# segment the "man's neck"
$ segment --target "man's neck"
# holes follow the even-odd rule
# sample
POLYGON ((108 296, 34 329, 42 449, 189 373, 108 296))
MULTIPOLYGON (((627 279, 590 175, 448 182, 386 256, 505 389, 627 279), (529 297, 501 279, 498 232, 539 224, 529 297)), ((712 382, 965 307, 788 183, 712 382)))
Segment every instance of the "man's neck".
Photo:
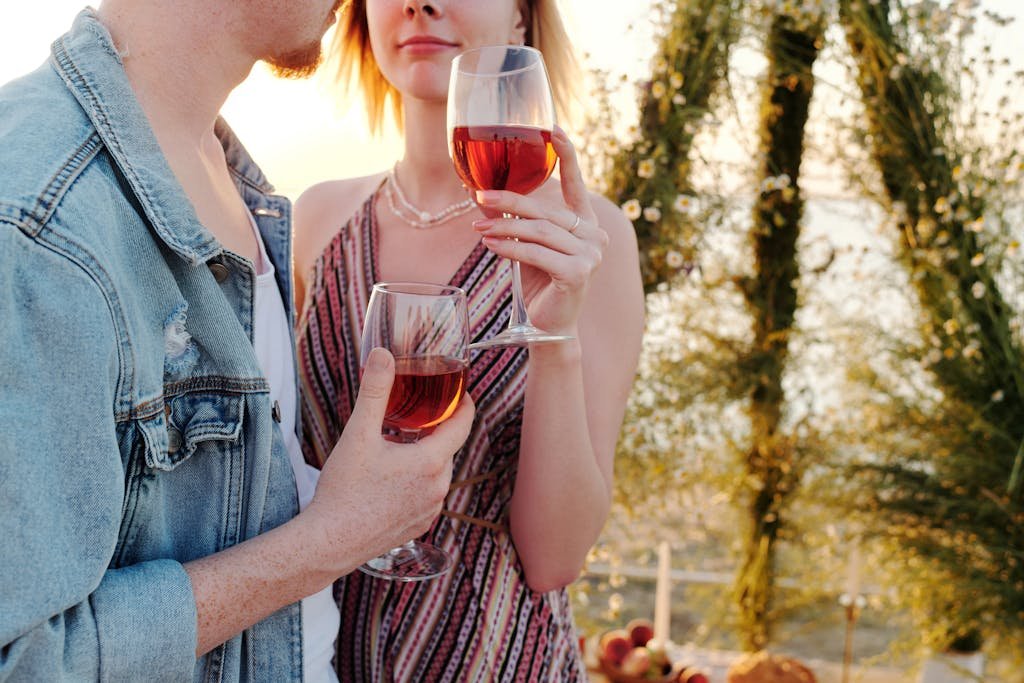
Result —
POLYGON ((258 252, 248 219, 247 211, 229 173, 222 148, 214 133, 218 112, 233 88, 246 77, 255 62, 232 39, 228 29, 233 19, 224 13, 230 10, 230 3, 204 0, 105 0, 98 15, 110 32, 116 47, 121 53, 127 76, 167 161, 193 206, 198 219, 227 249, 255 261, 258 252))
POLYGON ((123 61, 126 73, 140 103, 162 145, 167 142, 202 149, 204 139, 208 141, 219 111, 232 89, 244 80, 255 62, 234 45, 222 27, 227 22, 221 11, 205 9, 215 3, 195 2, 138 2, 134 0, 105 0, 98 12, 100 19, 110 32, 123 61))

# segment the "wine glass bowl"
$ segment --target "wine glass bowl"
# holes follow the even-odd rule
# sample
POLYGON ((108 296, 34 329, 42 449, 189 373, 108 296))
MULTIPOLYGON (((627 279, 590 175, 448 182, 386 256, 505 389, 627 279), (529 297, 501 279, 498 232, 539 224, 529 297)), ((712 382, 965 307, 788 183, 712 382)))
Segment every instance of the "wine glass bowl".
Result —
MULTIPOLYGON (((551 140, 555 119, 555 110, 542 54, 532 47, 500 45, 471 49, 457 56, 453 62, 447 104, 447 119, 449 150, 456 172, 467 187, 477 190, 503 190, 526 194, 540 187, 552 173, 557 159, 551 140)), ((491 339, 472 344, 470 348, 486 348, 496 346, 521 346, 530 344, 571 340, 571 336, 546 333, 530 324, 523 298, 520 263, 512 261, 512 308, 508 329, 491 339)))
MULTIPOLYGON (((389 396, 382 427, 387 437, 404 442, 415 442, 424 431, 431 430, 455 412, 465 391, 469 332, 465 291, 457 287, 418 283, 378 283, 373 286, 361 337, 361 368, 365 364, 372 349, 379 347, 389 350, 395 359, 395 377, 389 396)), ((436 577, 448 571, 452 563, 451 557, 441 549, 424 542, 413 540, 369 561, 359 568, 365 573, 382 578, 403 581, 417 581, 436 577)))

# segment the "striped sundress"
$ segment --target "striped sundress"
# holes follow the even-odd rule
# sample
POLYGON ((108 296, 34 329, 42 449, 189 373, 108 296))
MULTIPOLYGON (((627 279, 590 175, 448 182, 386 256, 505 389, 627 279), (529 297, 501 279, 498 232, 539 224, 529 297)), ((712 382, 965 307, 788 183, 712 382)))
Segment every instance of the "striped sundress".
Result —
MULTIPOLYGON (((567 593, 564 589, 541 594, 530 590, 506 525, 519 448, 528 355, 524 349, 508 348, 473 352, 466 383, 478 411, 469 439, 455 458, 454 482, 443 513, 424 539, 446 550, 455 560, 454 568, 440 579, 407 583, 376 579, 357 571, 338 581, 334 589, 342 614, 336 664, 340 682, 387 681, 417 682, 586 681, 567 593)), ((350 415, 358 389, 361 328, 372 284, 378 280, 376 193, 370 196, 318 257, 298 333, 304 449, 308 460, 319 466, 330 452, 350 415)), ((510 264, 478 244, 450 281, 468 292, 471 339, 489 338, 506 327, 510 305, 510 264)))

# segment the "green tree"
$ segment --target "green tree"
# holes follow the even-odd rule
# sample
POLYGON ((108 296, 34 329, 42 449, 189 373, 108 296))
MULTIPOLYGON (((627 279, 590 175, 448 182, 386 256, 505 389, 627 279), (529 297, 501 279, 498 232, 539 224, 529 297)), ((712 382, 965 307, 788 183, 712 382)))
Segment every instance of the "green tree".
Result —
POLYGON ((622 149, 614 156, 606 179, 609 196, 615 198, 633 221, 637 233, 645 290, 652 291, 658 284, 670 282, 685 265, 695 261, 701 235, 700 227, 693 218, 690 203, 693 199, 692 162, 693 142, 727 78, 730 52, 738 36, 741 0, 681 0, 659 4, 659 11, 665 16, 651 79, 642 87, 638 132, 635 141, 622 149))
MULTIPOLYGON (((1008 301, 1005 291, 1021 296, 1020 284, 1004 259, 1007 243, 998 211, 1008 187, 995 176, 1020 159, 1016 137, 973 141, 956 87, 964 66, 944 36, 926 30, 944 10, 934 7, 928 16, 910 14, 899 2, 841 0, 840 11, 866 113, 868 148, 881 180, 880 199, 892 216, 899 259, 906 269, 920 313, 919 346, 904 349, 904 356, 924 360, 933 392, 913 392, 871 372, 869 382, 885 390, 874 404, 901 418, 888 424, 905 437, 888 454, 868 453, 854 469, 861 486, 855 505, 869 511, 864 524, 897 550, 895 557, 912 559, 902 578, 925 616, 925 637, 934 646, 977 640, 979 632, 1012 642, 1024 636, 1024 494, 1021 473, 1024 447, 1024 356, 1018 327, 1021 311, 1008 301)), ((1002 216, 1017 225, 1010 233, 1020 234, 1019 217, 1002 216)), ((947 21, 971 21, 971 16, 946 16, 947 21)))
POLYGON ((806 464, 783 423, 786 401, 783 379, 789 355, 789 344, 798 303, 796 283, 799 277, 797 246, 803 211, 799 182, 804 146, 804 133, 814 86, 813 66, 822 44, 824 21, 819 17, 795 17, 784 13, 771 16, 766 45, 768 64, 761 112, 762 184, 753 212, 754 273, 739 282, 752 320, 753 344, 740 362, 754 382, 747 406, 752 440, 745 458, 747 525, 735 588, 743 646, 753 652, 766 646, 771 636, 776 568, 776 546, 789 500, 799 485, 806 464))

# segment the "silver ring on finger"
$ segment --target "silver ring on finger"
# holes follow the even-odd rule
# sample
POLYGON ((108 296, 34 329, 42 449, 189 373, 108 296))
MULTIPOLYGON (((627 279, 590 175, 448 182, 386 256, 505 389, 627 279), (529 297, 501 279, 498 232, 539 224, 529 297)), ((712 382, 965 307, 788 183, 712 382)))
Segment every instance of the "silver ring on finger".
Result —
POLYGON ((568 232, 574 236, 582 221, 582 217, 578 214, 573 214, 575 215, 575 219, 572 225, 567 228, 568 232))

